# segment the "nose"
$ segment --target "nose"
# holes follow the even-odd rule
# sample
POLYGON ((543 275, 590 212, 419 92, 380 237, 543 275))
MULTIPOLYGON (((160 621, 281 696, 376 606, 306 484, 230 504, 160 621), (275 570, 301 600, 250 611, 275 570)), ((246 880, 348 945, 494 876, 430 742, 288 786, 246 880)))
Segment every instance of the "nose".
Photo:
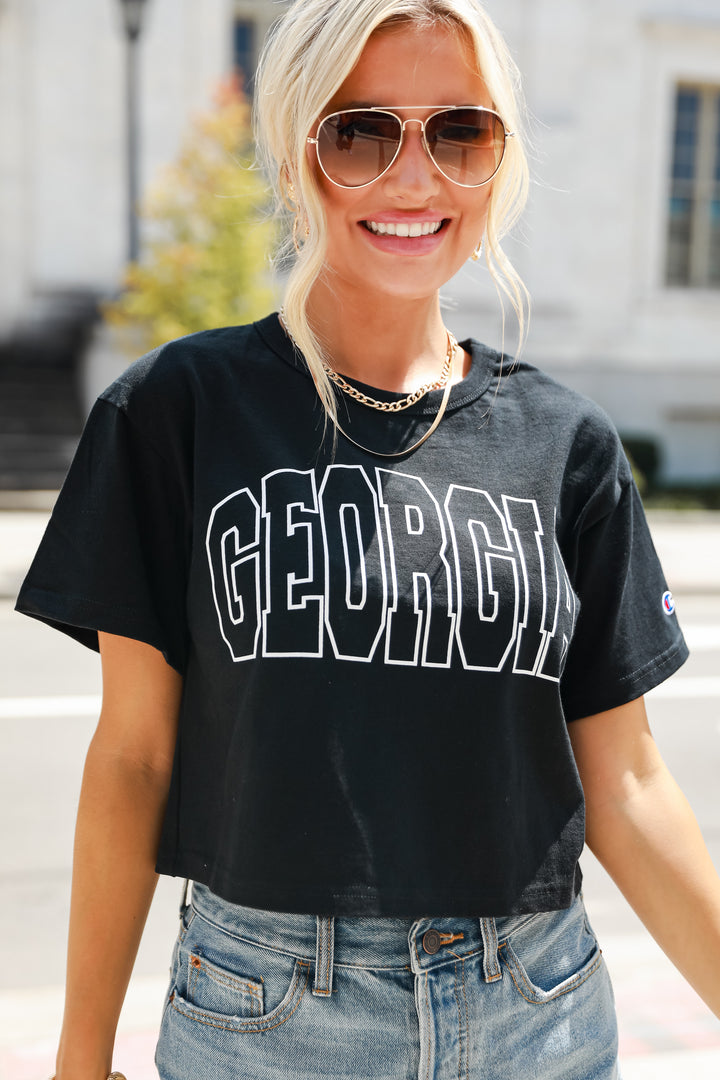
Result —
POLYGON ((417 119, 404 120, 400 150, 393 164, 384 177, 386 190, 390 194, 411 196, 415 198, 436 194, 441 181, 440 175, 425 147, 423 135, 423 122, 417 119))

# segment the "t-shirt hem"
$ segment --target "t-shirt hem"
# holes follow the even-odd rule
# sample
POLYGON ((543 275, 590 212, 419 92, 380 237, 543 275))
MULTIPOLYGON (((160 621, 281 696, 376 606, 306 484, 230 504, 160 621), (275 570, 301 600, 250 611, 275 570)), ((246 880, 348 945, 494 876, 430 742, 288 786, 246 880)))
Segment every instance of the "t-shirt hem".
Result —
POLYGON ((224 872, 211 871, 207 861, 197 855, 169 860, 159 858, 156 867, 158 873, 190 879, 204 885, 227 902, 267 911, 334 916, 414 918, 422 916, 491 917, 528 914, 569 908, 580 890, 581 876, 578 872, 564 880, 524 889, 513 895, 479 888, 475 890, 427 889, 408 890, 385 888, 349 883, 335 889, 294 882, 275 883, 240 880, 224 872))

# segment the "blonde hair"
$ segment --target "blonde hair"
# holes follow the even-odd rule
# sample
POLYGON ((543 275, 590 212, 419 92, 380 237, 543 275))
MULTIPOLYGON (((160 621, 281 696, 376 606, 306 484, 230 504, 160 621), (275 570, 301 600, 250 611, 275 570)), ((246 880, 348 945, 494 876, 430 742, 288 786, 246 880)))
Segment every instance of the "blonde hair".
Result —
POLYGON ((258 66, 255 96, 255 118, 258 147, 274 185, 279 207, 294 214, 302 241, 286 285, 284 317, 289 332, 305 358, 327 416, 337 423, 335 393, 323 367, 323 348, 308 324, 307 308, 310 292, 324 266, 327 232, 322 198, 306 154, 306 137, 328 103, 356 65, 371 35, 381 28, 409 22, 449 27, 467 40, 495 108, 514 137, 507 140, 504 159, 493 183, 486 225, 485 259, 499 293, 507 295, 518 319, 520 346, 525 335, 528 294, 523 282, 502 249, 500 241, 520 216, 528 194, 528 167, 521 136, 521 99, 519 72, 502 37, 477 0, 297 0, 272 29, 258 66))

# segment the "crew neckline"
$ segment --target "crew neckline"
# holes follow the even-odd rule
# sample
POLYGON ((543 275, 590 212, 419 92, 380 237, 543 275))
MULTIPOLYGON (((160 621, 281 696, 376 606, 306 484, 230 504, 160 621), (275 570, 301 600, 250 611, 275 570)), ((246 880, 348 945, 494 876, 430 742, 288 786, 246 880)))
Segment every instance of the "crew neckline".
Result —
MULTIPOLYGON (((471 355, 471 365, 468 374, 459 382, 452 385, 446 411, 457 409, 481 397, 489 388, 497 369, 499 356, 496 351, 471 338, 458 343, 471 355)), ((276 355, 307 378, 312 380, 306 361, 287 335, 280 321, 279 313, 275 312, 254 323, 255 330, 276 355)), ((434 390, 427 393, 420 401, 403 411, 410 416, 436 412, 443 395, 443 390, 434 390)), ((378 388, 343 375, 349 384, 380 401, 394 402, 408 395, 378 388)))

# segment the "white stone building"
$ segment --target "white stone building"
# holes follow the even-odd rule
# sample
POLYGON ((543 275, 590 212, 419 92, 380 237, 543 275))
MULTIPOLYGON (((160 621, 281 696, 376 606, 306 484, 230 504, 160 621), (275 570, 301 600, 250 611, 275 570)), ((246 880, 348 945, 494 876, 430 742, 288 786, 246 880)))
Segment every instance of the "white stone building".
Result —
POLYGON ((609 410, 623 434, 654 438, 662 450, 661 475, 664 482, 720 480, 720 1, 708 0, 489 0, 488 6, 509 38, 524 76, 536 147, 535 183, 522 245, 515 247, 516 261, 534 296, 534 310, 527 357, 592 396, 609 410))
MULTIPOLYGON (((522 70, 531 119, 534 182, 527 217, 509 249, 533 296, 534 306, 526 357, 596 398, 610 411, 623 435, 651 439, 660 446, 662 482, 720 483, 720 0, 485 0, 504 32, 522 70)), ((118 285, 126 249, 124 195, 124 48, 118 0, 0 0, 0 340, 33 315, 39 295, 75 286, 110 292, 118 285)), ((148 0, 141 46, 142 170, 144 182, 174 156, 189 114, 208 103, 214 86, 239 57, 246 68, 282 4, 267 0, 148 0)), ((482 267, 469 266, 448 287, 448 320, 457 332, 499 342, 500 326, 494 292, 482 267)), ((514 325, 508 318, 507 348, 514 349, 514 325)))

